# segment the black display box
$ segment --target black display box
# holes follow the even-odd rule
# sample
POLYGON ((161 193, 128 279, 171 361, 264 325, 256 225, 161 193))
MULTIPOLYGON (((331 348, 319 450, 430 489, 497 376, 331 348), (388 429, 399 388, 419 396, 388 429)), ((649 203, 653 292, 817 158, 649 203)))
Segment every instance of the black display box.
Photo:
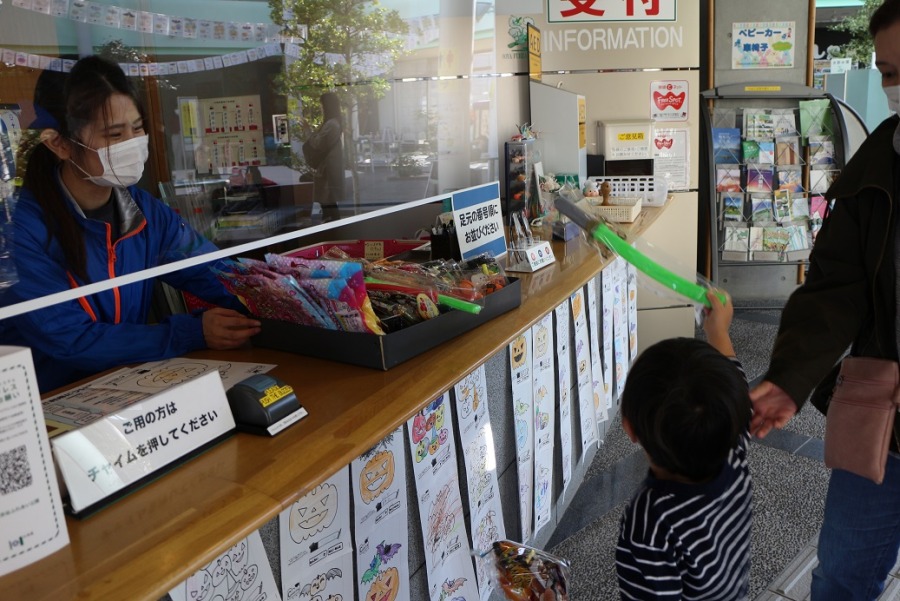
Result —
POLYGON ((269 319, 261 319, 262 331, 252 339, 253 345, 382 370, 387 370, 517 307, 521 304, 521 285, 519 279, 510 277, 508 285, 484 297, 484 308, 476 315, 452 309, 438 317, 398 331, 384 335, 338 331, 307 326, 269 319))

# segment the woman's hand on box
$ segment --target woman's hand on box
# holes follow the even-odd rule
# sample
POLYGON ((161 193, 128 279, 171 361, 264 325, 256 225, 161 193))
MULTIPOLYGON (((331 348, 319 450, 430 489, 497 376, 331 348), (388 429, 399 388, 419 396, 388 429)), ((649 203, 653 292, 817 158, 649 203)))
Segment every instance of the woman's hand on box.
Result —
POLYGON ((202 315, 203 334, 208 348, 216 350, 224 350, 237 348, 248 342, 250 338, 261 331, 261 323, 257 320, 245 316, 235 310, 217 307, 205 311, 202 315))

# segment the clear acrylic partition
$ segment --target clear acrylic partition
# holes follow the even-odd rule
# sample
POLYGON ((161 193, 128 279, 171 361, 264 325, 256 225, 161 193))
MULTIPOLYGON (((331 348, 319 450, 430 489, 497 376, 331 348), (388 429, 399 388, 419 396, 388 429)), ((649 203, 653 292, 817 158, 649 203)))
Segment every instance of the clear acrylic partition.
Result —
POLYGON ((17 275, 11 241, 15 213, 16 177, 22 174, 21 152, 32 135, 34 85, 43 71, 66 72, 81 55, 100 54, 117 61, 132 79, 148 111, 151 156, 139 185, 172 207, 195 229, 216 244, 220 251, 41 298, 0 307, 1 318, 207 261, 246 252, 442 196, 451 191, 499 179, 499 154, 510 123, 500 132, 499 77, 496 56, 509 51, 505 20, 497 36, 494 0, 473 2, 386 0, 375 3, 339 2, 308 18, 317 24, 348 15, 348 5, 384 10, 382 25, 363 25, 358 15, 346 23, 359 29, 350 35, 350 55, 337 54, 332 32, 325 35, 302 20, 301 7, 312 2, 293 2, 294 14, 288 13, 281 1, 135 1, 26 0, 0 3, 0 288, 6 290, 27 273, 17 275), (324 217, 316 190, 316 171, 307 165, 301 147, 322 120, 319 95, 328 89, 339 93, 344 121, 343 158, 345 190, 337 217, 324 217))

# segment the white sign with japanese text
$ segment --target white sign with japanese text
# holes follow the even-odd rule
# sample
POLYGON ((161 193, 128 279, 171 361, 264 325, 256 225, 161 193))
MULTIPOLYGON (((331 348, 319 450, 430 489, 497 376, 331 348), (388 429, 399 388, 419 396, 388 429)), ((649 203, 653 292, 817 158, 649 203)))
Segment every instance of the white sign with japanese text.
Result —
POLYGON ((3 470, 0 479, 0 547, 0 577, 41 559, 66 546, 69 540, 58 483, 55 477, 49 443, 41 412, 40 399, 31 351, 23 347, 1 346, 0 351, 0 464, 3 470))
POLYGON ((793 68, 795 55, 795 21, 780 21, 778 22, 737 22, 732 24, 732 69, 752 69, 793 68))
POLYGON ((596 21, 602 22, 615 21, 674 21, 676 17, 676 0, 644 0, 640 2, 632 0, 623 1, 619 0, 547 0, 547 14, 549 22, 596 21))
POLYGON ((499 182, 492 183, 455 192, 452 197, 453 218, 460 251, 463 259, 468 259, 485 253, 498 258, 507 252, 499 191, 499 182))
POLYGON ((235 429, 235 424, 218 371, 213 370, 123 409, 87 426, 61 434, 51 441, 54 455, 68 491, 71 508, 76 514, 235 429))

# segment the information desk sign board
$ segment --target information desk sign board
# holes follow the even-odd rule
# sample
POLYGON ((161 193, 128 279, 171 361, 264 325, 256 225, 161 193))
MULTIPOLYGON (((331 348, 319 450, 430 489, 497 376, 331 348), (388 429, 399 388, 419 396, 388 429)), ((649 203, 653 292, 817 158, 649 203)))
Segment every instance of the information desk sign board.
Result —
POLYGON ((58 467, 68 491, 70 510, 76 515, 86 515, 153 478, 166 467, 195 455, 234 431, 235 424, 219 373, 214 370, 175 386, 83 427, 56 436, 51 442, 58 467))
POLYGON ((0 577, 35 562, 66 546, 69 541, 60 493, 54 470, 40 399, 31 351, 22 347, 0 346, 0 577))
POLYGON ((453 216, 457 238, 462 257, 465 260, 484 254, 498 258, 507 252, 500 201, 499 182, 493 182, 485 185, 454 192, 451 200, 453 216))

